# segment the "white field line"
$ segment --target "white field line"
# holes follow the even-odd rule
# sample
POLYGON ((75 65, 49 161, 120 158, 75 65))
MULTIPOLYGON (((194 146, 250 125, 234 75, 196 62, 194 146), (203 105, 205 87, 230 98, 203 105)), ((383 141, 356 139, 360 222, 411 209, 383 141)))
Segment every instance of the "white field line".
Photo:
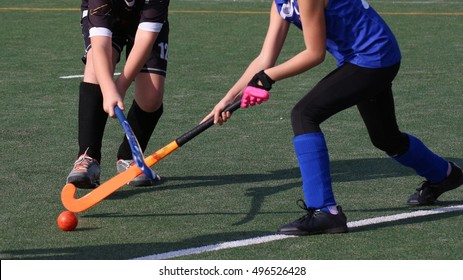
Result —
MULTIPOLYGON (((265 243, 289 238, 293 238, 296 236, 292 236, 273 234, 275 235, 271 235, 258 237, 234 241, 226 242, 210 245, 162 253, 137 258, 134 260, 159 260, 203 253, 208 252, 253 245, 265 243)), ((410 218, 419 217, 450 212, 457 211, 463 211, 463 205, 456 205, 458 206, 453 206, 429 210, 421 210, 408 213, 404 213, 361 220, 349 222, 347 224, 350 229, 369 225, 378 224, 401 220, 410 218)))

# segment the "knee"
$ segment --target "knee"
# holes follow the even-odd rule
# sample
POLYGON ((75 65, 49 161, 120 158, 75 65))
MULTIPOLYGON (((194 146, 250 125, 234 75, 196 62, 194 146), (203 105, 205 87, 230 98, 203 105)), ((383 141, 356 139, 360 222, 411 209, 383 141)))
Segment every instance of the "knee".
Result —
POLYGON ((299 104, 297 104, 292 108, 291 113, 291 119, 292 123, 301 119, 304 117, 304 111, 299 104))
POLYGON ((291 111, 291 123, 293 130, 295 136, 308 133, 319 132, 321 131, 319 126, 320 122, 317 121, 315 117, 311 112, 315 112, 306 106, 301 105, 303 104, 297 103, 291 111))
POLYGON ((140 73, 137 77, 135 81, 135 88, 134 97, 137 102, 142 109, 146 112, 154 112, 158 110, 161 106, 163 104, 164 88, 165 77, 160 75, 144 73, 140 73))
POLYGON ((161 102, 161 105, 155 109, 151 111, 147 110, 145 110, 145 108, 141 106, 140 105, 136 100, 133 100, 131 108, 131 112, 133 110, 136 114, 140 115, 147 114, 155 114, 160 118, 164 111, 163 105, 161 102))
POLYGON ((409 139, 406 133, 400 133, 400 134, 388 137, 372 138, 371 139, 372 144, 377 148, 383 151, 390 156, 394 156, 403 154, 408 150, 409 144, 409 139))
POLYGON ((135 99, 141 109, 146 112, 153 112, 157 111, 162 107, 163 101, 163 92, 161 91, 156 91, 154 92, 146 93, 142 95, 142 94, 135 95, 135 99))

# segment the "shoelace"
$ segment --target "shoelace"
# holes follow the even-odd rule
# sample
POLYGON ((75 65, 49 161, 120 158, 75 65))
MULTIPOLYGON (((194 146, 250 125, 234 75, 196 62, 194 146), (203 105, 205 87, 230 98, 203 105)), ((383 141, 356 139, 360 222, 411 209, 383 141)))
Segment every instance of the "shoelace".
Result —
POLYGON ((295 203, 299 206, 299 207, 307 212, 305 215, 298 219, 298 221, 303 221, 312 218, 314 214, 317 209, 312 208, 308 208, 304 200, 300 199, 295 203))
POLYGON ((420 192, 424 189, 428 187, 431 187, 432 183, 430 181, 426 180, 427 181, 423 181, 421 187, 417 188, 416 191, 420 192))
POLYGON ((79 157, 79 159, 75 162, 74 169, 77 170, 86 170, 92 161, 93 159, 85 154, 84 154, 79 157))

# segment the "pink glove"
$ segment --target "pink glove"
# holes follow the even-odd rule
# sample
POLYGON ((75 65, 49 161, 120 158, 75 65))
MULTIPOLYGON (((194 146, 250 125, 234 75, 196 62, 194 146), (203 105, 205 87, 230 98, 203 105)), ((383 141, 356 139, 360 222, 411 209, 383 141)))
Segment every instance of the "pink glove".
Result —
POLYGON ((248 86, 244 89, 241 101, 241 108, 247 108, 249 105, 254 106, 257 102, 257 104, 261 104, 264 101, 268 100, 270 96, 268 91, 263 89, 251 86, 248 86))

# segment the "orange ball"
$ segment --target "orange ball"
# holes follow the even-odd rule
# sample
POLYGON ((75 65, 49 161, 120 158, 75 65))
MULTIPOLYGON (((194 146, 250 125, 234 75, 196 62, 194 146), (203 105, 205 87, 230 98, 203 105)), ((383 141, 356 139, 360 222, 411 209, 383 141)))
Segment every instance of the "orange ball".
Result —
POLYGON ((60 229, 62 229, 64 231, 72 231, 76 228, 78 223, 78 219, 76 214, 70 211, 64 211, 58 216, 57 223, 60 229))

